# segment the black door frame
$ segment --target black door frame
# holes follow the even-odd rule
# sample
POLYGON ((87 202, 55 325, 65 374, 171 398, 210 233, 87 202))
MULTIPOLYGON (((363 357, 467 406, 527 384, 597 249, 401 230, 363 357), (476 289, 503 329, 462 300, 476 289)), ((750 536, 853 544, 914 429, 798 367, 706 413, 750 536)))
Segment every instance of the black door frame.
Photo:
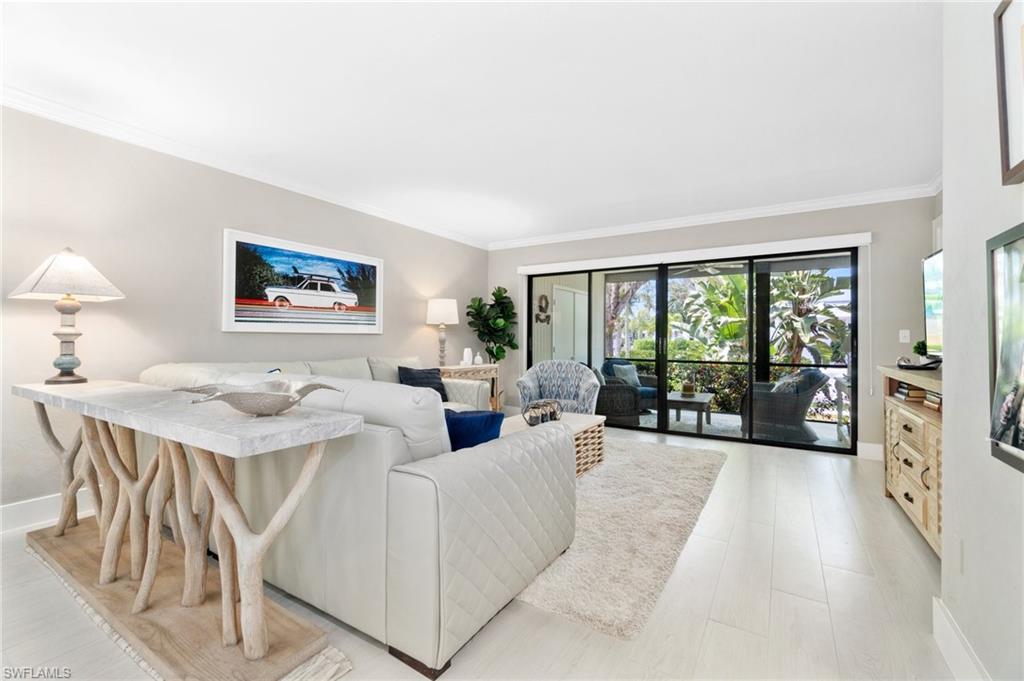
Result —
MULTIPOLYGON (((655 351, 654 363, 659 381, 657 403, 658 420, 655 428, 636 426, 614 426, 624 429, 790 448, 794 449, 856 455, 858 443, 859 294, 859 249, 854 247, 767 254, 619 267, 595 268, 551 273, 527 275, 527 328, 526 347, 527 367, 533 366, 534 278, 587 273, 589 298, 588 313, 588 366, 594 366, 593 347, 593 272, 620 272, 634 270, 656 270, 655 351), (755 335, 756 313, 754 263, 758 261, 807 256, 849 255, 851 271, 851 315, 850 319, 851 359, 850 365, 769 363, 769 366, 796 366, 814 368, 846 368, 850 381, 850 448, 843 448, 756 438, 751 427, 743 437, 737 437, 705 433, 687 433, 669 430, 667 399, 667 372, 669 361, 667 355, 668 321, 668 272, 670 268, 691 265, 744 262, 747 267, 748 286, 747 295, 748 317, 748 361, 671 360, 682 364, 715 364, 746 365, 748 369, 747 396, 747 421, 751 424, 752 399, 756 360, 755 335)), ((642 358, 634 360, 652 364, 652 359, 642 358)))

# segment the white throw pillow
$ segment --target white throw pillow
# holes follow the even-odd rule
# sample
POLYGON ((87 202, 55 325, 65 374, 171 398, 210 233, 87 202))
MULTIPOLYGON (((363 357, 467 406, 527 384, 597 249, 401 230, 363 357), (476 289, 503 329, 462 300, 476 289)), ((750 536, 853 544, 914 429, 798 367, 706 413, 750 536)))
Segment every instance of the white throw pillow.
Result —
POLYGON ((417 369, 423 368, 418 357, 393 358, 373 357, 368 357, 368 361, 373 380, 391 383, 399 383, 398 368, 400 366, 417 369))
POLYGON ((617 378, 624 380, 629 385, 636 387, 641 387, 641 385, 637 372, 636 366, 631 364, 613 364, 613 370, 617 378))

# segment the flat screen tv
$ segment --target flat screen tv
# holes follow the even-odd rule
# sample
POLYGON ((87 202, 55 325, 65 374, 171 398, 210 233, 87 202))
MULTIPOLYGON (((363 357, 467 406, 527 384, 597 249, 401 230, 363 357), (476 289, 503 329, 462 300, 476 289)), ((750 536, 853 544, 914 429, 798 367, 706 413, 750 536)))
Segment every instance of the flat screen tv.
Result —
POLYGON ((942 357, 943 352, 942 331, 943 294, 943 255, 941 250, 923 259, 923 287, 927 354, 933 357, 942 357))

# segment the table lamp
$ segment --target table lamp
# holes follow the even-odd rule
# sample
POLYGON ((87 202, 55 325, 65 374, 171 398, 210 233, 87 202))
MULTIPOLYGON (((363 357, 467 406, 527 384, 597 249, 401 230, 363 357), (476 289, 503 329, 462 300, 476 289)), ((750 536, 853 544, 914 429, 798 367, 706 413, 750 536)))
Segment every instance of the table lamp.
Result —
POLYGON ((427 315, 426 324, 439 326, 439 366, 446 366, 446 325, 459 323, 458 305, 456 299, 441 298, 427 300, 427 315))
POLYGON ((46 380, 47 384, 85 383, 87 379, 75 373, 81 362, 75 355, 75 340, 82 334, 75 328, 75 314, 82 308, 79 301, 92 302, 102 302, 124 298, 124 294, 108 280, 83 257, 74 253, 70 248, 66 248, 51 256, 15 289, 8 297, 14 299, 57 300, 54 306, 61 316, 61 326, 52 334, 60 340, 60 355, 53 361, 53 366, 59 370, 59 374, 46 380))

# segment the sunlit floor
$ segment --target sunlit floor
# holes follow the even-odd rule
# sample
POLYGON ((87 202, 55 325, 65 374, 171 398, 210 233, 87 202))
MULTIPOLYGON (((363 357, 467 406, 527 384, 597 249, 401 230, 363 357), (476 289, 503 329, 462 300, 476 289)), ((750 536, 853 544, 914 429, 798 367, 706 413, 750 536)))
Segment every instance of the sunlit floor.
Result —
MULTIPOLYGON (((882 495, 882 463, 849 456, 609 429, 610 437, 724 451, 729 455, 711 496, 643 632, 630 642, 615 639, 553 614, 513 601, 457 654, 444 678, 741 678, 951 678, 931 635, 931 598, 939 592, 939 561, 895 503, 882 495)), ((75 679, 148 679, 87 617, 45 568, 24 552, 24 528, 3 534, 2 576, 3 662, 4 666, 69 666, 75 679)), ((384 646, 276 591, 271 597, 323 627, 332 643, 347 654, 355 666, 347 678, 423 678, 387 654, 384 646)))
MULTIPOLYGON (((737 414, 713 412, 709 424, 706 420, 702 425, 703 434, 707 434, 740 438, 744 436, 742 428, 741 417, 737 414)), ((839 441, 835 423, 808 421, 808 424, 818 437, 816 441, 805 444, 827 447, 849 448, 849 442, 839 441)), ((678 413, 673 409, 669 411, 669 430, 690 434, 696 434, 697 412, 682 410, 678 413)), ((640 416, 640 426, 653 429, 657 427, 657 413, 654 409, 640 416)))

